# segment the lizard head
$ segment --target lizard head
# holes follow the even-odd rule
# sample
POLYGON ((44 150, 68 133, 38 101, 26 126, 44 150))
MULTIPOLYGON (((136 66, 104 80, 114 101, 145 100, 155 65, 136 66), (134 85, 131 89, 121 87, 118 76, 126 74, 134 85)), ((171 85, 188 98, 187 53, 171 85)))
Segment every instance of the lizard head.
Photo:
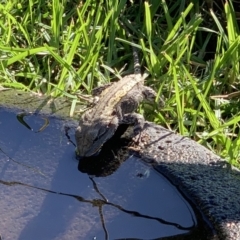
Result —
POLYGON ((102 122, 97 122, 99 123, 89 125, 85 124, 80 124, 80 125, 76 130, 75 136, 76 140, 77 148, 77 154, 81 157, 89 157, 97 154, 100 150, 103 145, 107 140, 113 136, 116 130, 117 126, 113 124, 105 124, 102 122))

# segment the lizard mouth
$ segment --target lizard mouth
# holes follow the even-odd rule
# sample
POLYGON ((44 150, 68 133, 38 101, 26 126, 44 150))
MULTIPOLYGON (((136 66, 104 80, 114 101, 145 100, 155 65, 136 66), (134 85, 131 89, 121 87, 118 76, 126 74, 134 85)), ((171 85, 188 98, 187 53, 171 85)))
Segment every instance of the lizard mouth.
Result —
MULTIPOLYGON (((99 157, 102 153, 110 150, 114 147, 111 146, 117 144, 120 138, 125 132, 129 126, 128 124, 121 124, 117 129, 115 133, 109 139, 107 138, 104 139, 103 144, 97 144, 97 142, 94 144, 86 151, 81 153, 80 155, 77 149, 76 150, 76 157, 78 160, 83 159, 95 158, 99 157)), ((104 153, 103 154, 104 156, 104 153)))
POLYGON ((80 155, 78 149, 76 148, 75 152, 77 160, 80 160, 86 158, 94 157, 98 156, 101 151, 101 147, 103 146, 100 146, 97 150, 93 152, 91 151, 90 150, 85 153, 86 154, 80 155))
POLYGON ((99 155, 100 151, 101 151, 102 145, 97 149, 97 150, 92 153, 88 154, 90 153, 88 151, 85 155, 85 157, 94 157, 98 155, 99 155))

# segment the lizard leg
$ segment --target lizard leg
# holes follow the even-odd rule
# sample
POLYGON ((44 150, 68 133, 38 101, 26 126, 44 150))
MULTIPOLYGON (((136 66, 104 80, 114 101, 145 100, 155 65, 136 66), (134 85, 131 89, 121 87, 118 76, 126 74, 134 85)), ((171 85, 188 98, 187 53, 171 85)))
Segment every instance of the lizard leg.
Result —
MULTIPOLYGON (((152 88, 145 86, 144 87, 142 91, 142 95, 143 94, 145 100, 151 102, 155 102, 156 96, 157 98, 157 94, 152 88)), ((161 104, 160 105, 160 106, 164 106, 165 104, 165 102, 162 97, 159 97, 159 99, 157 103, 161 104)))
POLYGON ((104 90, 114 84, 112 83, 108 83, 101 86, 97 87, 96 86, 93 90, 92 88, 92 95, 95 97, 100 95, 104 90))
POLYGON ((140 142, 141 136, 141 132, 142 132, 145 120, 143 116, 139 114, 135 113, 127 113, 129 114, 124 114, 122 121, 121 120, 120 124, 127 124, 134 125, 134 130, 133 128, 134 134, 134 136, 138 135, 137 143, 138 142, 140 142))

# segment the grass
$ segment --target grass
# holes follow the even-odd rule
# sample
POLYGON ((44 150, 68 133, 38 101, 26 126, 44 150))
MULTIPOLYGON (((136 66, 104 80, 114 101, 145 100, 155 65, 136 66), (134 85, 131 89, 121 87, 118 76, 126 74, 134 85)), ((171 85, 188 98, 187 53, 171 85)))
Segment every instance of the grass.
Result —
POLYGON ((161 108, 157 105, 141 107, 140 111, 149 119, 183 135, 188 136, 204 145, 234 165, 240 167, 240 147, 239 126, 240 114, 239 93, 240 70, 239 65, 240 45, 239 24, 234 7, 234 1, 225 1, 224 6, 218 1, 202 1, 162 0, 142 1, 138 4, 123 0, 111 0, 101 1, 91 0, 81 1, 53 0, 48 2, 32 0, 27 1, 17 0, 0 3, 0 55, 1 59, 0 70, 0 85, 49 95, 53 97, 67 96, 72 103, 72 114, 78 101, 82 102, 76 95, 83 94, 91 94, 92 88, 109 82, 132 71, 132 60, 130 40, 124 30, 119 23, 119 17, 127 24, 127 19, 133 23, 128 25, 134 37, 134 42, 142 54, 142 67, 150 73, 146 84, 152 86, 165 101, 165 106, 161 108))

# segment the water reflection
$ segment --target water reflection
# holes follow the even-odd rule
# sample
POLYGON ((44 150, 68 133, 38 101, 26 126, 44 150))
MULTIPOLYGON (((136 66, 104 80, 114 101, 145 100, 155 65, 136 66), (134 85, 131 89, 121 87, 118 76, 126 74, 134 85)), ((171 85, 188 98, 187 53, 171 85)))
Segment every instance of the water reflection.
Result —
MULTIPOLYGON (((66 129, 66 122, 49 116, 49 125, 42 131, 31 131, 25 126, 19 123, 14 112, 10 112, 0 109, 0 147, 2 151, 0 155, 0 191, 1 197, 0 201, 1 207, 0 212, 2 220, 0 224, 1 233, 4 239, 96 239, 153 239, 193 232, 197 221, 191 207, 176 189, 161 175, 155 171, 149 166, 129 154, 128 149, 129 140, 125 138, 120 138, 121 132, 104 147, 102 153, 95 158, 76 160, 74 152, 75 148, 71 142, 74 134, 74 123, 69 123, 70 127, 66 129)), ((23 117, 31 129, 40 129, 45 122, 38 116, 32 115, 23 117)), ((125 131, 125 126, 120 131, 125 131)))

